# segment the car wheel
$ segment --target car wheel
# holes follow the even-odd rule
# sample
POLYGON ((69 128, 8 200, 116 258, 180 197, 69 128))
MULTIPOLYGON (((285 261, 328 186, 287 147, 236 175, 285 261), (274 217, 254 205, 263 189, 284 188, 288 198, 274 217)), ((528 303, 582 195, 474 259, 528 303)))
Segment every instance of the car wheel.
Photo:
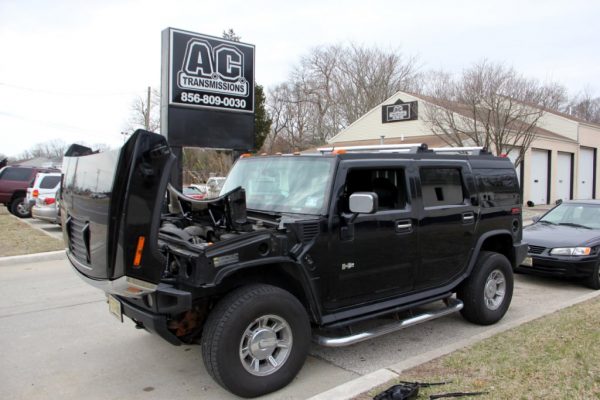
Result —
POLYGON ((457 293, 457 297, 464 302, 464 306, 461 312, 464 318, 471 322, 482 325, 490 325, 500 320, 508 310, 512 297, 514 283, 511 264, 505 256, 496 252, 481 251, 470 277, 462 284, 457 293))
POLYGON ((219 302, 211 312, 206 322, 202 337, 202 355, 207 370, 216 382, 234 394, 244 397, 254 397, 266 394, 284 387, 297 375, 307 357, 310 341, 310 325, 307 313, 302 304, 289 292, 273 286, 260 284, 242 287, 230 293, 219 302))
POLYGON ((600 289, 600 262, 596 263, 593 269, 592 276, 588 277, 586 282, 587 286, 595 290, 596 290, 600 289))
POLYGON ((31 211, 27 205, 25 201, 25 197, 17 197, 11 202, 10 209, 11 213, 20 218, 31 218, 31 211))

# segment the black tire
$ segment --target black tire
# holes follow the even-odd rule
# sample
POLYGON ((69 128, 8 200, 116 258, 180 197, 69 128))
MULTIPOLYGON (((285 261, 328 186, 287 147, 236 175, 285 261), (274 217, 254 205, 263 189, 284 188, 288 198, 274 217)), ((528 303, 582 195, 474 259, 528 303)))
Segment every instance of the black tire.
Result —
POLYGON ((202 336, 202 355, 207 370, 216 382, 234 394, 244 397, 255 397, 275 391, 287 385, 297 374, 303 365, 309 349, 311 331, 307 313, 302 304, 290 293, 277 287, 261 284, 256 284, 240 288, 228 294, 214 308, 207 319, 202 336), (278 367, 273 366, 268 360, 269 352, 278 367), (290 345, 285 347, 272 343, 279 342, 290 345), (281 327, 278 331, 270 328, 281 327), (257 325, 260 320, 264 325, 257 325), (244 334, 252 331, 252 335, 244 334))
POLYGON ((12 200, 10 207, 10 212, 14 215, 20 218, 31 218, 31 211, 27 205, 25 197, 17 197, 12 200))
POLYGON ((586 279, 586 285, 592 289, 596 290, 600 290, 600 261, 594 266, 593 270, 592 275, 586 279))
POLYGON ((514 284, 512 266, 504 255, 495 252, 481 251, 470 277, 462 284, 457 293, 457 297, 465 303, 461 313, 466 320, 479 325, 488 325, 496 323, 504 316, 511 302, 514 284))

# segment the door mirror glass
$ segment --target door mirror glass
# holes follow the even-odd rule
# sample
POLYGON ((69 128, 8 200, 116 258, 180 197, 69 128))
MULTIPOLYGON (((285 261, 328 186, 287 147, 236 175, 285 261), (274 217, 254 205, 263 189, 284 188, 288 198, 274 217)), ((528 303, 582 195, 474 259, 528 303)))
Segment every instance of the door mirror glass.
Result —
POLYGON ((376 193, 370 192, 356 192, 351 194, 349 200, 349 208, 352 213, 363 214, 370 214, 376 212, 378 208, 378 197, 376 193))

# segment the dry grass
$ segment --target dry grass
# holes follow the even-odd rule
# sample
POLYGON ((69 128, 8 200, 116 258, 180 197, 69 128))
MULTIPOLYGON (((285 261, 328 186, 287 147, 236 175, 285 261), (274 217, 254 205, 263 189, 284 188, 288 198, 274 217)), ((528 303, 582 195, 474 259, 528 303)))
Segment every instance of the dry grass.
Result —
MULTIPOLYGON (((420 390, 419 398, 426 399, 430 394, 461 391, 474 392, 484 391, 489 393, 473 399, 600 399, 600 301, 599 297, 545 317, 485 340, 473 346, 427 363, 401 374, 400 380, 426 382, 453 381, 447 385, 420 390)), ((362 400, 370 399, 376 394, 398 382, 390 380, 387 384, 355 398, 362 400)))
POLYGON ((29 254, 59 250, 63 250, 65 247, 63 241, 58 239, 53 238, 21 221, 7 211, 5 207, 0 207, 0 227, 1 231, 0 236, 0 257, 29 254))

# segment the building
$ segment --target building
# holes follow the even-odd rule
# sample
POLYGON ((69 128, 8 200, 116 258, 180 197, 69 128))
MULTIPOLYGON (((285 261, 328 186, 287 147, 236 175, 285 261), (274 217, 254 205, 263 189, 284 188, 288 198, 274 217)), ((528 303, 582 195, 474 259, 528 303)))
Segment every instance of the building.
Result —
MULTIPOLYGON (((597 180, 600 172, 597 160, 600 143, 600 125, 586 122, 565 114, 548 111, 540 119, 534 133, 534 138, 517 171, 522 186, 524 203, 532 202, 537 205, 542 204, 552 204, 561 199, 588 199, 597 198, 598 193, 597 180)), ((428 107, 441 107, 440 103, 429 97, 402 92, 398 92, 373 109, 329 140, 330 144, 338 146, 384 144, 417 143, 425 143, 432 147, 447 147, 445 140, 433 133, 423 117, 423 111, 428 107)), ((460 105, 454 104, 445 106, 454 113, 467 115, 460 105)), ((512 150, 508 155, 514 162, 518 152, 512 150)))

